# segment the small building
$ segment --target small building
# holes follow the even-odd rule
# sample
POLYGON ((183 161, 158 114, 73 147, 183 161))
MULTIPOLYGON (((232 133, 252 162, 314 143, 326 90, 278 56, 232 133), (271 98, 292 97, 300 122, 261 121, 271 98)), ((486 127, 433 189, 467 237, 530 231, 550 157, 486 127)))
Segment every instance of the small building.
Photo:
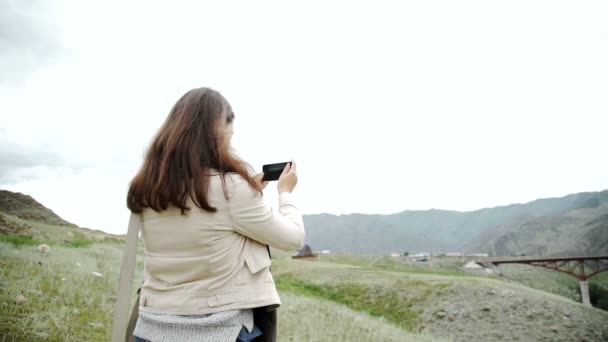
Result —
POLYGON ((447 252, 446 255, 448 257, 460 257, 464 256, 464 253, 460 252, 447 252))
POLYGON ((332 252, 329 250, 322 250, 321 253, 324 254, 329 254, 332 252))
POLYGON ((407 256, 408 260, 410 260, 414 262, 426 262, 430 256, 430 254, 428 253, 418 253, 414 254, 411 254, 407 256))
POLYGON ((430 257, 430 254, 428 253, 418 253, 414 254, 410 254, 409 253, 408 258, 423 258, 430 257))
POLYGON ((393 257, 399 257, 402 255, 399 253, 391 253, 390 256, 393 257))
POLYGON ((469 269, 481 269, 485 268, 474 261, 471 261, 464 265, 464 268, 469 269))
POLYGON ((292 256, 292 259, 307 260, 312 261, 316 261, 318 260, 318 256, 312 252, 312 250, 309 245, 304 245, 296 254, 292 256))
POLYGON ((487 253, 469 253, 465 255, 468 257, 489 257, 489 254, 487 253))

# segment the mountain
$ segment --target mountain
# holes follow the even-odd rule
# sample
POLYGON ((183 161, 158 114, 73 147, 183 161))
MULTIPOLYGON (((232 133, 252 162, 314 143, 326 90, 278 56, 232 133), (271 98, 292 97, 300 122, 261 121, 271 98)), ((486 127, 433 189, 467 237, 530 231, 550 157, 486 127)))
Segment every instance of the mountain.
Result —
MULTIPOLYGON (((559 198, 541 199, 524 204, 516 204, 467 212, 450 211, 433 209, 424 211, 405 211, 390 215, 373 215, 355 214, 335 216, 330 214, 304 215, 307 243, 317 250, 328 249, 333 251, 366 254, 387 254, 393 252, 424 252, 441 253, 457 251, 466 252, 482 252, 494 255, 591 255, 608 254, 608 190, 600 192, 578 193, 559 198)), ((79 227, 63 219, 29 196, 0 189, 0 235, 26 235, 40 241, 110 240, 116 242, 125 237, 79 227)))
POLYGON ((584 239, 589 243, 585 247, 590 255, 608 255, 608 215, 603 215, 585 224, 585 228, 586 227, 590 228, 584 233, 584 239))
POLYGON ((390 215, 371 215, 355 214, 338 216, 326 214, 304 216, 307 233, 307 242, 316 249, 327 249, 338 252, 374 254, 386 254, 392 252, 430 252, 437 253, 454 251, 485 252, 497 255, 527 254, 534 255, 556 255, 568 253, 582 254, 605 251, 608 244, 606 218, 602 219, 608 212, 608 191, 573 194, 559 198, 541 199, 524 204, 516 204, 467 212, 448 211, 444 210, 408 211, 390 215))
POLYGON ((467 245, 464 250, 486 250, 495 255, 589 255, 608 254, 608 191, 600 193, 590 194, 578 194, 578 200, 569 208, 557 214, 548 216, 515 220, 508 221, 501 225, 488 229, 467 245))
POLYGON ((49 209, 45 207, 30 196, 5 190, 0 190, 0 211, 4 214, 13 216, 25 220, 30 220, 55 225, 75 226, 75 225, 64 220, 49 209))
POLYGON ((80 227, 63 219, 30 196, 5 190, 0 190, 0 235, 12 235, 32 237, 35 241, 54 242, 70 242, 87 240, 96 241, 108 240, 114 242, 121 240, 121 236, 109 234, 101 231, 80 227))

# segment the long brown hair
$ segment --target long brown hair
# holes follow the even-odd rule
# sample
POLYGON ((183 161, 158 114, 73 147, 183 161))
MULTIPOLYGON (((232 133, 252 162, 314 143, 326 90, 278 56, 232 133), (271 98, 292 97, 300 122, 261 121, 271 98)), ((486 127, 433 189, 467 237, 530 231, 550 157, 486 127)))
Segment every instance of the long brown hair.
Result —
POLYGON ((228 196, 226 188, 225 174, 230 172, 237 173, 245 179, 254 190, 261 192, 261 185, 250 173, 251 167, 232 153, 229 140, 225 135, 225 128, 235 117, 227 100, 217 91, 207 88, 197 88, 189 91, 180 98, 174 106, 153 140, 146 154, 142 167, 130 183, 127 199, 127 206, 132 212, 139 213, 146 207, 158 211, 167 210, 170 205, 180 208, 183 215, 190 208, 185 205, 189 197, 195 205, 209 212, 218 210, 209 204, 207 196, 211 169, 217 170, 222 178, 224 197, 228 196))

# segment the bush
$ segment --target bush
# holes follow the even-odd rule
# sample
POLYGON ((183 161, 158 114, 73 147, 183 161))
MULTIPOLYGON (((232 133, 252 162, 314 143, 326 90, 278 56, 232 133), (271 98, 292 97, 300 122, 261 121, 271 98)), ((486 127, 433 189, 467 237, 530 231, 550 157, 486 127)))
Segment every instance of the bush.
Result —
POLYGON ((92 242, 88 240, 80 239, 75 239, 72 241, 64 243, 64 246, 78 248, 88 247, 88 246, 92 245, 92 242))
POLYGON ((22 236, 4 235, 0 235, 0 242, 4 242, 9 243, 15 246, 15 247, 30 246, 35 246, 41 243, 40 242, 35 240, 34 240, 32 236, 22 236))
POLYGON ((591 304, 595 307, 604 310, 608 311, 608 289, 607 289, 599 284, 589 282, 589 292, 591 304))

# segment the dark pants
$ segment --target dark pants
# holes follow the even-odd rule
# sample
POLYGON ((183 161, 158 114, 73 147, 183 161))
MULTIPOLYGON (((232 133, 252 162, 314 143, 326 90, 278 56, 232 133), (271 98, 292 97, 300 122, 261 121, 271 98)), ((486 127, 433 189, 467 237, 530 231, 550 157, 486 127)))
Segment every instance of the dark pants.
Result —
POLYGON ((258 327, 263 334, 252 341, 256 342, 276 342, 277 326, 277 314, 276 307, 262 307, 253 309, 254 321, 254 325, 258 327))

